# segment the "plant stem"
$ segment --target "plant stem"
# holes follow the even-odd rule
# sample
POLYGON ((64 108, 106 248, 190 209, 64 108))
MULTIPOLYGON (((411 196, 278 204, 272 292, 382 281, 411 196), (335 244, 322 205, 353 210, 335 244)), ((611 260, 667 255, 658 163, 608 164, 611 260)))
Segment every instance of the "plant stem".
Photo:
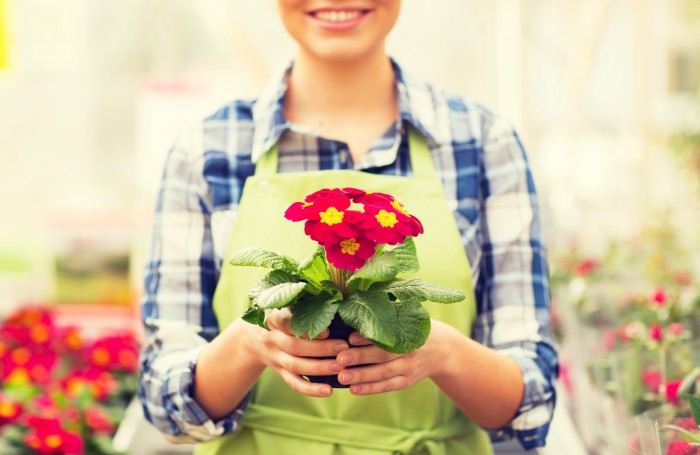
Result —
POLYGON ((331 281, 341 290, 344 299, 347 298, 348 289, 347 288, 347 280, 350 278, 351 274, 348 270, 336 268, 332 263, 328 263, 328 270, 331 276, 331 281))

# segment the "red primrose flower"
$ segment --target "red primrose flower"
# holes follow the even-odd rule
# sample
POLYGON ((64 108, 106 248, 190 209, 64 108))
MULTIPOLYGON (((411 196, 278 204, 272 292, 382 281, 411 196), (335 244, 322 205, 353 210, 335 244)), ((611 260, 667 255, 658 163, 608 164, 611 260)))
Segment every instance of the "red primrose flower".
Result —
POLYGON ((407 237, 413 237, 423 233, 423 227, 420 221, 406 210, 393 196, 383 193, 371 193, 355 188, 335 188, 319 190, 305 197, 304 202, 295 202, 289 206, 284 215, 290 221, 305 221, 304 233, 324 247, 328 261, 337 268, 354 271, 360 268, 375 254, 377 246, 381 244, 397 245, 404 242, 407 237), (362 211, 351 208, 354 204, 362 205, 362 211))

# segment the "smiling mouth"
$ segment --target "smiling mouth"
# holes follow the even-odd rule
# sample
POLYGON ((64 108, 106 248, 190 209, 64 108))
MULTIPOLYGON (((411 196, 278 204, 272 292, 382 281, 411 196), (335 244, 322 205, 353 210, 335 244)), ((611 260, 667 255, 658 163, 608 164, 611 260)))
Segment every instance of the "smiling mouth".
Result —
POLYGON ((328 10, 316 11, 309 13, 313 17, 322 21, 336 23, 349 22, 357 19, 361 16, 369 12, 369 10, 362 10, 354 9, 352 10, 328 10))

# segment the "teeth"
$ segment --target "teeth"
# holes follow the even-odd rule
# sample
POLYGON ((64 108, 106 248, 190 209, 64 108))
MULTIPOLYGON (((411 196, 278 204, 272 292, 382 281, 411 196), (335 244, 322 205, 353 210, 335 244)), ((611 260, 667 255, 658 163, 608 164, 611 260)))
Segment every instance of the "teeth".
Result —
POLYGON ((354 10, 352 11, 324 11, 316 13, 316 17, 322 20, 330 22, 343 22, 352 20, 356 18, 360 15, 360 11, 354 10))

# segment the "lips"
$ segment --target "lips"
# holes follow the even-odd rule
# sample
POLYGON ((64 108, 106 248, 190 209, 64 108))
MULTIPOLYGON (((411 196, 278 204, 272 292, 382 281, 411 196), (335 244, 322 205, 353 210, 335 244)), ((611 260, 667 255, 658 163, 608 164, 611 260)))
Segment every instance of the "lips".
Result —
POLYGON ((311 13, 314 17, 320 20, 330 22, 345 22, 353 20, 358 18, 362 12, 361 10, 324 10, 311 13))
POLYGON ((351 28, 356 25, 359 24, 370 11, 369 9, 355 8, 324 8, 308 12, 309 16, 320 25, 328 28, 339 29, 351 28))

